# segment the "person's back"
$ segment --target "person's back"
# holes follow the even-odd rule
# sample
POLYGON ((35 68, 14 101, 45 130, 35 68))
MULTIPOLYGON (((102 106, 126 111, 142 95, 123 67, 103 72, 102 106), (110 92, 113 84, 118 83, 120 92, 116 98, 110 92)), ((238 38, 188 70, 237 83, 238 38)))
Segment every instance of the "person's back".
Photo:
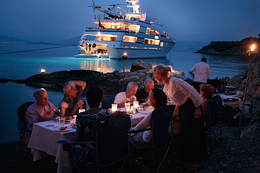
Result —
POLYGON ((77 140, 78 142, 87 141, 93 140, 92 135, 92 128, 94 123, 98 118, 106 116, 110 114, 110 112, 109 111, 105 109, 100 108, 98 109, 88 110, 77 115, 77 140))
POLYGON ((208 64, 206 64, 206 59, 204 56, 201 60, 201 62, 194 65, 190 71, 190 72, 192 75, 195 70, 194 81, 194 85, 195 89, 199 92, 199 88, 200 84, 204 83, 205 84, 207 83, 207 79, 210 75, 210 68, 208 64))
POLYGON ((110 113, 108 110, 100 108, 99 107, 103 98, 104 93, 102 89, 99 87, 90 87, 87 92, 86 97, 90 109, 77 115, 76 121, 77 127, 77 141, 81 142, 84 141, 88 141, 93 140, 92 135, 92 128, 95 121, 100 117, 110 115, 110 113))

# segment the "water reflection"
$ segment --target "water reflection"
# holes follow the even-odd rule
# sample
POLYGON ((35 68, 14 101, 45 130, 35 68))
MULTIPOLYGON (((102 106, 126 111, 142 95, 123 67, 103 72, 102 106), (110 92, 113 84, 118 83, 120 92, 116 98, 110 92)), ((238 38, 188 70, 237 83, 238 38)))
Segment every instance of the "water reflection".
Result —
POLYGON ((85 70, 89 70, 98 71, 104 73, 114 72, 115 70, 114 68, 110 67, 108 67, 108 61, 106 60, 96 60, 92 61, 82 60, 83 61, 79 61, 79 63, 80 69, 85 70))

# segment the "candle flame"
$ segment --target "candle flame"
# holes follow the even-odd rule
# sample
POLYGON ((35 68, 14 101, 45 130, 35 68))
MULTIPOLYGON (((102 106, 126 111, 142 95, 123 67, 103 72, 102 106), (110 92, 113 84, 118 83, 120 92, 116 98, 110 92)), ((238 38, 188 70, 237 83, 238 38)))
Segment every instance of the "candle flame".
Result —
POLYGON ((251 51, 254 51, 255 47, 255 45, 254 43, 251 47, 251 51))

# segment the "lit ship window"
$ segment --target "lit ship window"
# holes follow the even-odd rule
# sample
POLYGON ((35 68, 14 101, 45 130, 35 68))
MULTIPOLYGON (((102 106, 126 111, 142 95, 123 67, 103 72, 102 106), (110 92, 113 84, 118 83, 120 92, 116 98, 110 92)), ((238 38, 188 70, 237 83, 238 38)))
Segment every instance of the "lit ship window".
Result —
POLYGON ((136 43, 137 37, 129 36, 124 35, 122 42, 129 42, 136 43))
POLYGON ((161 34, 157 31, 153 29, 147 27, 146 34, 158 36, 161 36, 161 34))
POLYGON ((158 40, 145 38, 143 43, 146 44, 148 44, 159 45, 160 41, 158 40))

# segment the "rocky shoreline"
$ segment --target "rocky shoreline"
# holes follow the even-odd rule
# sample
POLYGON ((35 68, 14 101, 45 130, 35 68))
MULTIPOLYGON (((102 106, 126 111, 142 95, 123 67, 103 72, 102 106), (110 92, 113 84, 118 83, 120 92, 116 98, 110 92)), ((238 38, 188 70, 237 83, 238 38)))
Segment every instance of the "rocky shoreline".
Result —
MULTIPOLYGON (((121 91, 126 89, 126 85, 131 81, 136 82, 140 88, 144 88, 144 83, 146 79, 152 79, 155 83, 155 87, 163 88, 163 84, 158 84, 155 80, 152 71, 152 63, 147 63, 139 59, 132 63, 130 71, 124 73, 116 70, 111 73, 103 73, 95 71, 89 70, 74 70, 68 71, 48 72, 40 73, 29 77, 23 80, 0 79, 0 82, 4 83, 7 82, 23 83, 30 86, 37 88, 44 88, 48 90, 54 90, 63 92, 62 90, 64 83, 70 80, 79 80, 86 81, 86 87, 84 93, 90 86, 99 86, 104 89, 105 95, 112 95, 116 94, 121 91)), ((210 80, 213 85, 221 85, 225 86, 229 78, 223 78, 221 79, 216 79, 210 80)), ((178 71, 173 71, 171 75, 179 78, 186 79, 184 72, 178 71)), ((220 90, 224 90, 223 86, 220 90)))

